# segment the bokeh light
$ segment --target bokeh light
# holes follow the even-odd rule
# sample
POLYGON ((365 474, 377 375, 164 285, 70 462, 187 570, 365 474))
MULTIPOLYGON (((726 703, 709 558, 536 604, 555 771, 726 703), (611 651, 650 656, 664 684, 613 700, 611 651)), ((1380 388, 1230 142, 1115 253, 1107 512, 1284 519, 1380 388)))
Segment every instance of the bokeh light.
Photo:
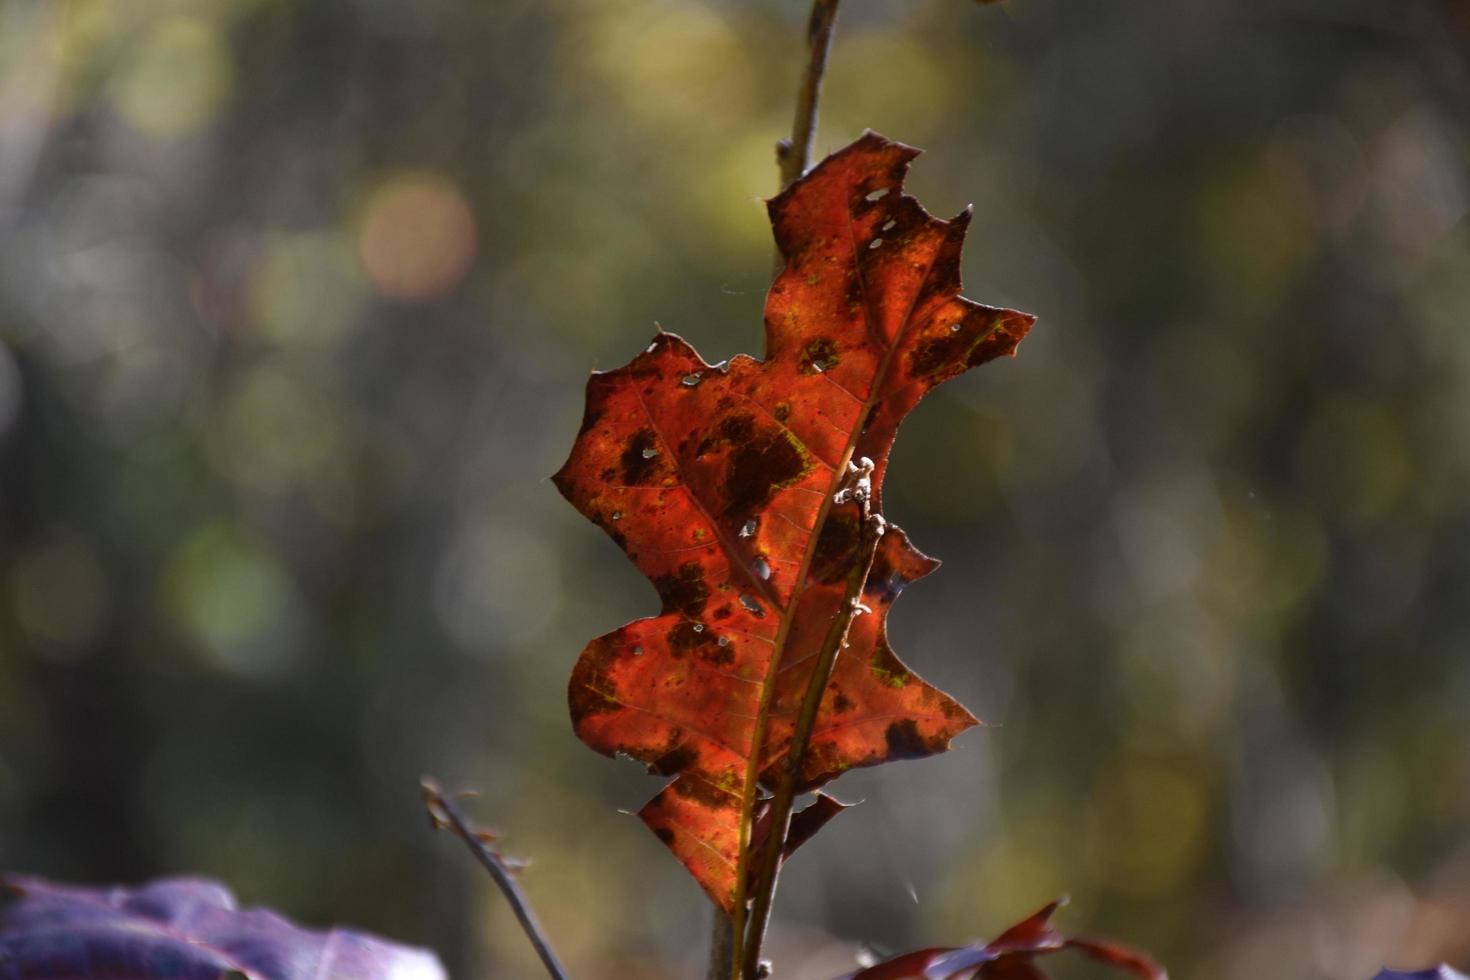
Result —
POLYGON ((375 289, 386 298, 417 303, 441 295, 460 283, 476 252, 476 223, 468 203, 454 182, 438 174, 399 174, 386 180, 374 190, 365 207, 358 239, 358 251, 367 274, 375 289))
POLYGON ((232 82, 231 50, 215 28, 204 20, 190 17, 168 17, 146 30, 143 37, 127 50, 123 64, 113 80, 117 109, 129 123, 150 136, 179 137, 212 119, 228 98, 232 82))

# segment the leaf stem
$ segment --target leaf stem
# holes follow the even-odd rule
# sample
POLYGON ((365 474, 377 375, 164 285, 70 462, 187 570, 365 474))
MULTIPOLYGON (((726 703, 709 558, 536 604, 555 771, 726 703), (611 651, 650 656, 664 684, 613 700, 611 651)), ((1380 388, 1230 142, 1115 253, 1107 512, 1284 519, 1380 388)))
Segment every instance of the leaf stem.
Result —
MULTIPOLYGON (((861 509, 862 535, 848 572, 843 601, 830 626, 813 668, 782 767, 779 784, 771 801, 771 831, 761 851, 751 892, 753 904, 745 932, 742 959, 744 977, 754 980, 762 975, 760 960, 794 803, 800 783, 800 776, 807 749, 834 664, 847 639, 852 621, 861 610, 860 601, 886 524, 881 515, 870 512, 869 496, 865 493, 857 498, 861 509)), ((864 461, 870 472, 872 464, 864 461)))
POLYGON ((552 980, 568 980, 568 976, 552 949, 526 898, 501 855, 487 845, 488 835, 468 822, 450 798, 445 795, 437 782, 426 777, 422 782, 425 806, 436 829, 451 829, 466 845, 478 861, 488 872, 506 899, 552 980))
POLYGON ((729 980, 735 956, 733 925, 731 920, 718 905, 712 905, 713 915, 709 961, 707 969, 707 980, 729 980))
MULTIPOLYGON (((791 138, 780 139, 775 146, 782 190, 798 179, 809 169, 817 124, 822 81, 832 40, 840 0, 813 0, 807 27, 807 62, 799 88, 791 138)), ((731 980, 758 980, 759 954, 766 926, 762 923, 755 938, 753 967, 745 970, 741 952, 749 943, 748 901, 751 866, 751 826, 756 790, 755 785, 747 785, 742 806, 740 848, 733 911, 727 919, 717 907, 711 940, 709 978, 715 980, 718 963, 723 969, 717 976, 731 980)), ((778 832, 771 835, 768 850, 776 855, 778 867, 790 814, 790 801, 778 832)), ((755 757, 759 756, 764 727, 758 722, 756 729, 755 757)), ((763 902, 764 916, 769 916, 770 896, 763 902)), ((779 253, 776 259, 776 270, 779 275, 782 263, 779 253)), ((774 873, 769 886, 774 890, 774 873)))
POLYGON ((812 147, 817 126, 821 86, 840 0, 814 0, 807 28, 808 60, 798 93, 792 136, 777 143, 777 156, 782 189, 802 176, 811 165, 812 147))

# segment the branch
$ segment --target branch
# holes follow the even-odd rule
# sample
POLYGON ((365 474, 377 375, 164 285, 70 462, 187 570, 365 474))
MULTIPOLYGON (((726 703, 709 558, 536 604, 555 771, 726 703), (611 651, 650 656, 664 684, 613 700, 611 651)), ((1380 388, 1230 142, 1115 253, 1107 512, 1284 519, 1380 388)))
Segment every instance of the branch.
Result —
MULTIPOLYGON (((747 795, 742 823, 735 907, 728 918, 716 907, 712 932, 708 980, 760 980, 759 957, 772 896, 767 893, 763 902, 757 900, 758 926, 749 916, 747 885, 750 881, 751 862, 749 828, 751 796, 747 795), (750 949, 752 966, 743 969, 742 949, 750 949)), ((780 139, 775 146, 782 190, 809 170, 818 118, 821 84, 831 43, 840 0, 814 0, 807 25, 808 60, 800 84, 791 138, 780 139)), ((786 808, 769 839, 767 851, 773 855, 779 871, 780 856, 789 823, 791 799, 787 800, 786 808)), ((775 886, 775 871, 771 871, 767 889, 772 893, 775 886)), ((782 262, 779 252, 775 260, 776 273, 780 273, 782 262)))
POLYGON ((826 635, 809 680, 785 758, 780 782, 771 801, 771 830, 761 852, 752 889, 753 905, 746 928, 742 956, 743 976, 755 980, 766 975, 760 959, 803 763, 820 707, 837 656, 846 643, 852 620, 864 609, 860 602, 886 523, 881 515, 870 511, 872 461, 865 458, 858 464, 850 464, 850 485, 839 492, 836 503, 854 500, 861 508, 862 538, 848 573, 843 602, 826 635))
POLYGON ((797 104, 791 138, 778 141, 776 149, 782 189, 802 176, 811 165, 812 150, 817 124, 821 85, 840 0, 814 0, 807 31, 808 61, 798 94, 797 104))
POLYGON ((735 956, 733 926, 732 921, 718 905, 712 905, 713 915, 709 960, 706 976, 708 980, 729 980, 735 956))
POLYGON ((512 869, 503 857, 489 846, 495 835, 469 823, 435 780, 425 777, 422 781, 424 803, 435 829, 450 829, 463 841, 482 866, 486 869, 506 899, 552 980, 568 980, 568 976, 554 954, 526 898, 513 878, 512 869))

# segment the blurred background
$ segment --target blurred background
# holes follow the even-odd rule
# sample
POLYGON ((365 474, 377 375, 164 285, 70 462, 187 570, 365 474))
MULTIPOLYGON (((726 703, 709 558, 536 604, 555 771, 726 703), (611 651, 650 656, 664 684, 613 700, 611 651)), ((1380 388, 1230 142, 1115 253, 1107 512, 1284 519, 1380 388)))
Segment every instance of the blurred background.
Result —
MULTIPOLYGON (((772 258, 762 199, 777 190, 772 142, 789 131, 807 3, 794 0, 5 0, 0 3, 0 867, 102 882, 195 870, 309 923, 347 922, 439 950, 456 977, 538 976, 508 912, 454 841, 430 834, 417 797, 421 772, 485 791, 473 809, 534 863, 525 884, 579 979, 698 976, 708 927, 702 894, 633 816, 659 781, 576 743, 565 711, 565 678, 586 640, 657 607, 652 587, 549 484, 579 425, 586 372, 626 362, 663 323, 715 361, 758 346, 772 258)), ((1368 978, 1382 962, 1470 964, 1470 7, 1441 0, 1123 0, 1113 3, 846 0, 829 71, 818 151, 873 130, 925 148, 908 188, 938 215, 977 207, 965 265, 968 296, 1041 317, 1018 357, 944 386, 900 433, 887 488, 888 514, 946 566, 899 602, 891 623, 900 655, 991 723, 939 758, 850 774, 833 789, 864 804, 836 821, 783 875, 775 950, 779 977, 831 977, 864 941, 879 952, 990 935, 1062 892, 1074 899, 1061 924, 1152 948, 1179 978, 1368 978)))

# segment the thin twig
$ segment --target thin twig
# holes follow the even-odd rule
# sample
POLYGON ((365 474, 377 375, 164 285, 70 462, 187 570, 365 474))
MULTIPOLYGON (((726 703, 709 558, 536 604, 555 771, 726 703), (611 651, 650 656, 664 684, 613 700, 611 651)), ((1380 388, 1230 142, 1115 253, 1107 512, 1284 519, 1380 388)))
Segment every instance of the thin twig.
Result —
MULTIPOLYGON (((843 601, 829 628, 813 669, 786 753, 779 784, 771 801, 771 829, 760 855, 752 888, 753 904, 745 931, 742 959, 744 977, 751 978, 762 976, 760 959, 803 763, 823 697, 836 659, 846 642, 852 621, 863 610, 860 600, 886 525, 881 515, 870 512, 869 489, 853 496, 861 507, 862 536, 848 573, 843 601)), ((864 460, 866 472, 859 470, 863 483, 872 469, 871 462, 864 460)))
POLYGON ((707 980, 729 980, 735 956, 735 947, 732 921, 718 905, 712 905, 713 915, 709 960, 707 971, 707 980))
POLYGON ((817 125, 821 86, 840 0, 814 0, 807 31, 808 61, 798 93, 797 104, 791 137, 777 142, 777 156, 783 189, 803 175, 811 164, 812 149, 817 125))
MULTIPOLYGON (((780 189, 784 189, 802 176, 810 167, 818 119, 821 85, 831 44, 840 0, 814 0, 807 24, 807 63, 800 83, 791 137, 777 141, 776 153, 780 177, 780 189)), ((754 966, 746 969, 741 951, 749 945, 751 929, 748 900, 752 854, 750 825, 754 788, 748 787, 742 810, 740 846, 734 907, 728 919, 716 908, 711 940, 709 980, 759 980, 759 953, 766 925, 762 922, 754 943, 754 966)), ((770 849, 779 856, 789 820, 789 801, 784 821, 770 839, 770 849)), ((778 253, 775 264, 777 274, 781 269, 782 261, 778 253)), ((763 906, 768 917, 770 900, 768 895, 763 906)), ((756 730, 758 744, 762 727, 758 721, 756 730)), ((769 886, 774 889, 774 874, 769 886)))
POLYGON ((488 872, 510 905, 523 930, 540 958, 548 974, 555 980, 568 980, 567 974, 552 950, 526 898, 512 876, 511 869, 502 856, 488 846, 491 835, 469 823, 433 779, 425 778, 422 782, 425 806, 436 829, 451 829, 466 845, 479 862, 488 872))

